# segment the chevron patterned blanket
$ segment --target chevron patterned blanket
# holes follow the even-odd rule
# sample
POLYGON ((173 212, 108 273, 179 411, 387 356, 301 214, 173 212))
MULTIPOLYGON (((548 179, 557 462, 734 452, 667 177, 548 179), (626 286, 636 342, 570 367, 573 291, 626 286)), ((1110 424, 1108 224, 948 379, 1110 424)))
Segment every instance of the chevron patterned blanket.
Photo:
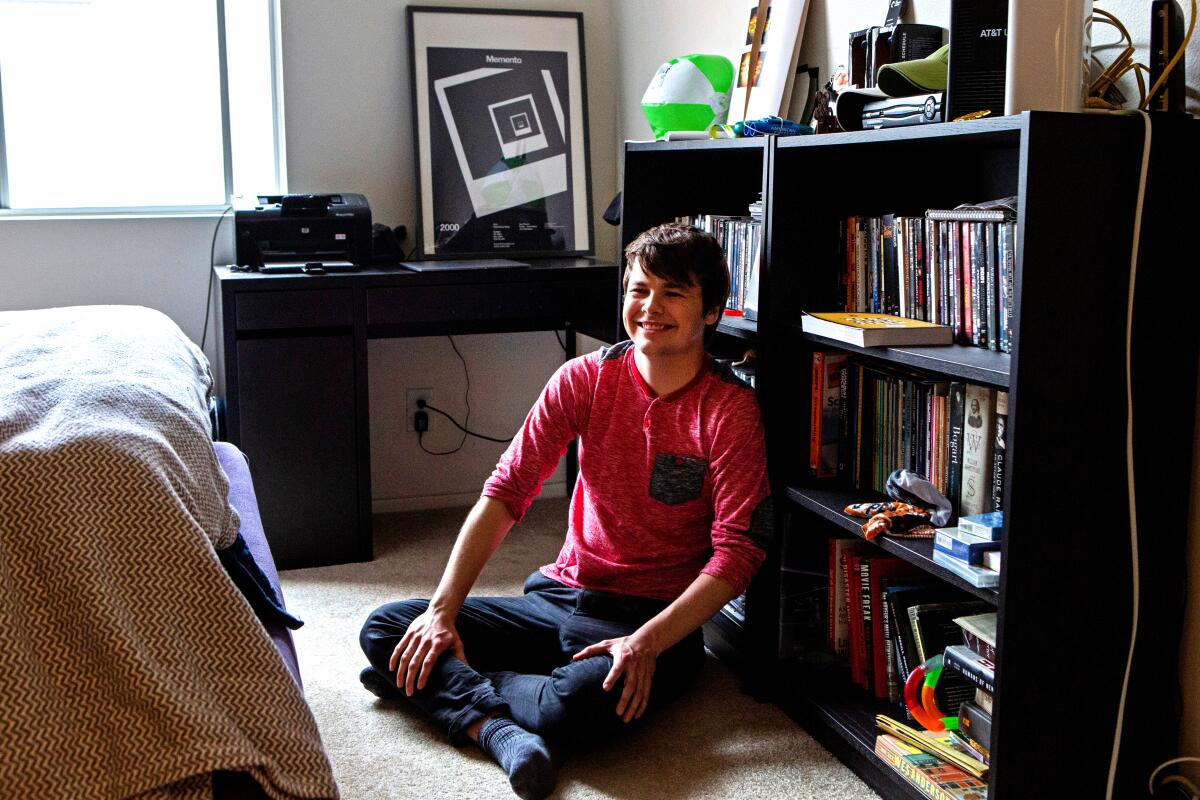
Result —
POLYGON ((122 305, 0 313, 0 758, 0 798, 174 798, 211 796, 211 773, 222 769, 249 772, 275 798, 336 798, 337 791, 312 713, 261 624, 220 565, 216 552, 235 540, 239 520, 226 501, 228 484, 208 439, 207 396, 213 384, 205 357, 165 315, 148 309, 122 305))

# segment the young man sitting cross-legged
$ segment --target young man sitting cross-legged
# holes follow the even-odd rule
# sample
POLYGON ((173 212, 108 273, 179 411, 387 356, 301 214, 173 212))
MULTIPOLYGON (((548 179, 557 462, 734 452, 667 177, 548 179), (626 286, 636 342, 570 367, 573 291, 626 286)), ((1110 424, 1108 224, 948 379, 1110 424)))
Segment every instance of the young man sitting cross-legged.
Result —
POLYGON ((706 334, 716 327, 730 287, 722 251, 713 237, 683 225, 666 224, 645 232, 628 246, 623 321, 630 340, 569 361, 551 379, 463 525, 433 598, 389 603, 372 612, 359 637, 371 665, 361 675, 364 686, 382 697, 405 696, 445 728, 454 742, 475 741, 502 765, 519 797, 543 798, 554 790, 557 766, 551 751, 612 738, 645 713, 683 693, 705 661, 700 626, 744 590, 763 559, 771 515, 761 420, 753 391, 705 352, 706 334), (569 442, 578 436, 580 473, 572 494, 566 540, 555 563, 543 566, 525 581, 523 596, 467 597, 485 564, 555 469, 569 442))

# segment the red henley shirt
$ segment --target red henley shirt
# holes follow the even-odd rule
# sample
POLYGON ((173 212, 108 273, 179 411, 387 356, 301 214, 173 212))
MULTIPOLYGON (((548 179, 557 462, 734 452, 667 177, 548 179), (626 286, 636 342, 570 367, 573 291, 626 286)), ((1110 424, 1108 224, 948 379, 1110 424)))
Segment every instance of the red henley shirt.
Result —
POLYGON ((715 360, 688 385, 668 396, 656 397, 637 371, 630 341, 567 361, 553 376, 484 487, 483 494, 503 502, 518 522, 555 468, 571 440, 579 436, 579 477, 573 490, 566 540, 556 561, 540 568, 545 575, 568 586, 671 601, 701 573, 719 577, 742 593, 765 556, 763 549, 772 523, 761 418, 753 390, 715 360))

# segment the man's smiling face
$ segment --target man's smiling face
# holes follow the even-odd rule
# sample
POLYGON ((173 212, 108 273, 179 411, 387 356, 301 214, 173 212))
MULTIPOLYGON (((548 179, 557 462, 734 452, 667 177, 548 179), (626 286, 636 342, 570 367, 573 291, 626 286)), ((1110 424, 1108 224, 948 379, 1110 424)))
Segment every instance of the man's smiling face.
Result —
POLYGON ((671 355, 704 351, 705 326, 715 323, 719 315, 717 310, 704 313, 701 288, 696 283, 684 284, 664 279, 643 270, 641 264, 635 260, 630 265, 623 306, 623 320, 625 328, 638 351, 648 356, 671 355))

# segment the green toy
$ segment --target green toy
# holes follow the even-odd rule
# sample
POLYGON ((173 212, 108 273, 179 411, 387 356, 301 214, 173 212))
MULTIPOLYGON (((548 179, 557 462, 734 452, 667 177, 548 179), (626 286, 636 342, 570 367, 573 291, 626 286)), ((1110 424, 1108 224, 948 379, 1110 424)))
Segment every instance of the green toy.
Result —
POLYGON ((663 138, 668 131, 706 131, 710 125, 724 123, 727 117, 734 74, 734 65, 726 57, 717 55, 691 54, 672 59, 660 66, 651 81, 642 99, 641 105, 655 138, 663 138))

